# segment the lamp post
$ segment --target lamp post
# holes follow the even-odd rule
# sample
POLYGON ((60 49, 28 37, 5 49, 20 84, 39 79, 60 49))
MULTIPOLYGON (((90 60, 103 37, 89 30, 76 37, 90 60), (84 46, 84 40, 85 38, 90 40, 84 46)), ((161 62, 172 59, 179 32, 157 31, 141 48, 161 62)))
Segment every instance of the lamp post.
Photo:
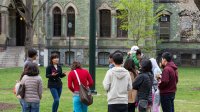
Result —
POLYGON ((90 0, 90 28, 89 43, 89 71, 93 79, 94 83, 93 88, 92 86, 91 91, 93 94, 97 94, 96 89, 95 91, 95 87, 96 77, 95 79, 96 73, 96 62, 95 64, 96 60, 95 58, 96 50, 96 0, 90 0))
POLYGON ((69 31, 70 29, 68 36, 69 34, 69 67, 71 65, 70 61, 71 63, 71 58, 70 60, 71 56, 70 58, 71 52, 71 44, 70 46, 71 42, 71 37, 70 39, 71 34, 72 24, 70 21, 68 24, 69 31))

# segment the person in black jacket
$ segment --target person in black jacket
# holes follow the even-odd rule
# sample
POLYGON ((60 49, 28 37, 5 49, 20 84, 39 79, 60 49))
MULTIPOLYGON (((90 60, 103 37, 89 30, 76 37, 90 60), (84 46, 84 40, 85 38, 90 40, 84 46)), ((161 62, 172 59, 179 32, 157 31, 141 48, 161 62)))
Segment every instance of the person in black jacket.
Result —
POLYGON ((59 104, 59 100, 61 95, 62 89, 62 83, 61 78, 65 77, 68 73, 67 72, 63 73, 62 70, 62 68, 59 64, 58 66, 59 60, 59 59, 58 55, 54 53, 53 55, 52 53, 50 60, 50 64, 46 69, 46 78, 48 78, 48 88, 49 88, 54 99, 53 105, 52 108, 52 112, 57 112, 59 104))
POLYGON ((151 61, 146 59, 144 59, 143 61, 142 59, 141 66, 141 73, 138 75, 133 83, 133 89, 136 90, 137 90, 138 104, 138 106, 139 112, 147 112, 148 107, 149 103, 151 106, 152 101, 151 101, 152 99, 150 98, 152 90, 153 79, 153 75, 151 71, 152 67, 151 61))

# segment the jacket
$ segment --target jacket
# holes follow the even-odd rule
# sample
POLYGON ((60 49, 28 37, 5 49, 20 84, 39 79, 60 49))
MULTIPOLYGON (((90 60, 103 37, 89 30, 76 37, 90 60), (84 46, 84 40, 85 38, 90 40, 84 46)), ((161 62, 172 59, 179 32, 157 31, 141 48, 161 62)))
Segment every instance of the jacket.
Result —
POLYGON ((113 67, 112 69, 108 70, 103 81, 103 86, 104 88, 107 92, 107 98, 108 104, 128 104, 128 91, 132 89, 132 83, 131 78, 129 73, 125 68, 121 67, 113 67))
POLYGON ((42 87, 43 89, 42 82, 42 78, 39 76, 32 76, 24 75, 24 76, 21 81, 21 84, 25 84, 25 96, 24 98, 26 102, 33 102, 37 103, 41 101, 40 100, 42 97, 42 87))
POLYGON ((49 65, 46 69, 46 78, 48 78, 48 88, 58 88, 62 87, 62 82, 60 78, 66 77, 65 76, 62 72, 62 68, 59 64, 57 67, 57 71, 56 69, 53 65, 49 65), (59 73, 55 76, 52 76, 52 73, 54 72, 59 73))
POLYGON ((159 84, 160 94, 163 95, 167 95, 173 93, 175 93, 177 89, 178 78, 178 74, 177 69, 178 69, 176 65, 175 66, 174 62, 168 62, 166 66, 164 68, 162 74, 161 83, 159 84))

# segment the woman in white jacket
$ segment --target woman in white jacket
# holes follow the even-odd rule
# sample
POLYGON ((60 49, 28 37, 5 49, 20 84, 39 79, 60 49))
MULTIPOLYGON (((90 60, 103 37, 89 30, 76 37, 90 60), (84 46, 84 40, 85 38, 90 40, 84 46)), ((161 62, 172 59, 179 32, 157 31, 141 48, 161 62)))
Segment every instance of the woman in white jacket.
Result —
POLYGON ((154 77, 152 89, 152 100, 153 104, 151 109, 152 111, 153 112, 160 112, 160 93, 158 87, 158 83, 160 82, 157 81, 157 77, 161 75, 162 73, 162 72, 157 63, 155 59, 153 58, 150 59, 150 60, 152 64, 152 71, 154 75, 154 77))

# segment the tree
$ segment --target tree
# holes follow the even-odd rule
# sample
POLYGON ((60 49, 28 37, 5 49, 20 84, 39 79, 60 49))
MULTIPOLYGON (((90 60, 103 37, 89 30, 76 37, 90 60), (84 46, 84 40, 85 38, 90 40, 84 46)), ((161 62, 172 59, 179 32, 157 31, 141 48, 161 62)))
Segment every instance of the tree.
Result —
POLYGON ((159 15, 156 15, 154 12, 158 12, 157 10, 161 10, 161 7, 160 7, 155 11, 154 9, 154 5, 152 1, 153 0, 118 0, 120 1, 116 1, 115 4, 116 9, 121 13, 116 16, 116 17, 122 21, 121 27, 119 27, 123 30, 127 30, 129 34, 128 38, 133 38, 137 46, 138 44, 139 46, 139 42, 143 40, 143 41, 147 39, 152 39, 156 37, 155 35, 155 31, 153 28, 153 27, 156 23, 159 17, 159 15))
MULTIPOLYGON (((10 0, 12 5, 12 9, 13 8, 21 15, 25 22, 26 28, 25 45, 25 54, 26 54, 25 56, 27 57, 27 53, 28 49, 32 48, 33 47, 33 43, 34 29, 34 22, 35 22, 38 15, 45 5, 49 0, 47 0, 41 5, 39 9, 35 14, 34 16, 33 6, 34 0, 25 0, 25 2, 24 4, 24 0, 10 0)), ((1 5, 0 7, 4 7, 9 8, 11 7, 3 6, 1 5)))

